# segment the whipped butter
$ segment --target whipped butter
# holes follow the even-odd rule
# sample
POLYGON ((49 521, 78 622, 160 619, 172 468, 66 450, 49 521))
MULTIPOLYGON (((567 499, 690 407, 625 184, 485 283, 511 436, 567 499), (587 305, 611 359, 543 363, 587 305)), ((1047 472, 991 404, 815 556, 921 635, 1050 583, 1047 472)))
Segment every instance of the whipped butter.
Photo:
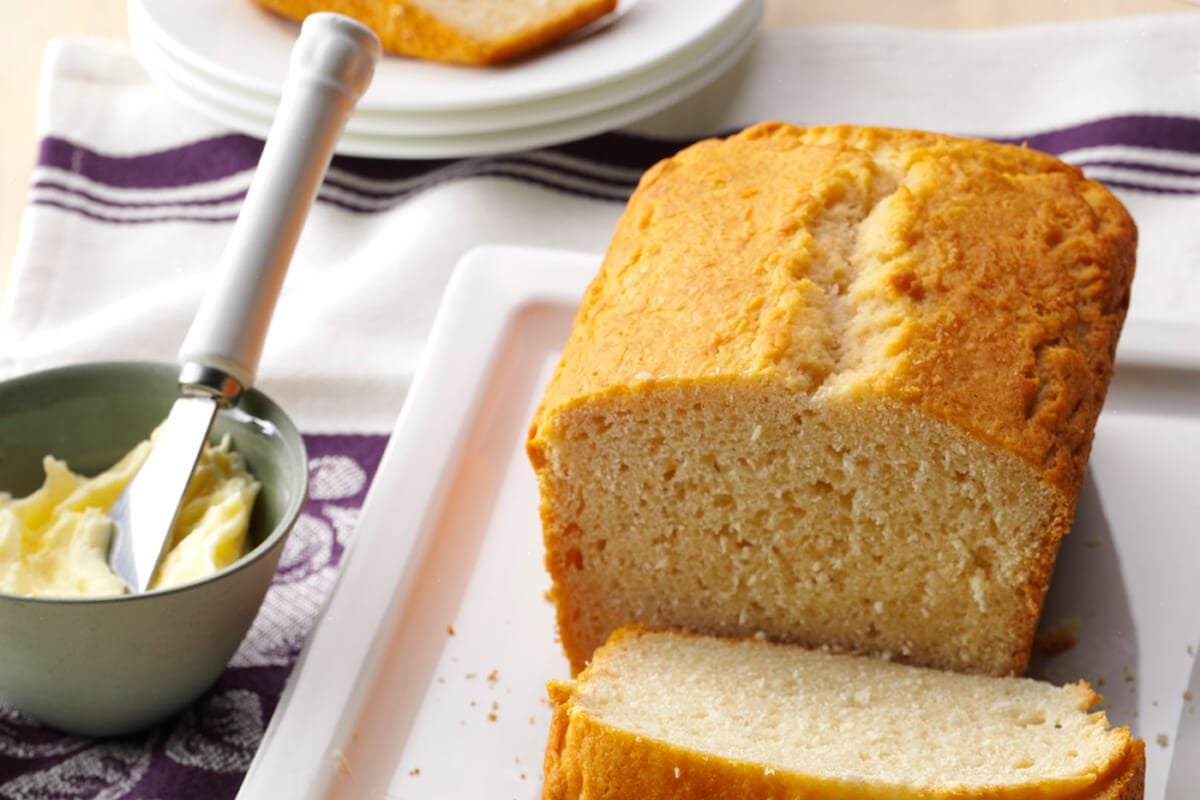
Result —
MULTIPOLYGON (((125 594, 126 586, 108 567, 107 555, 113 527, 107 513, 150 452, 151 440, 138 445, 111 468, 94 477, 78 476, 62 461, 49 455, 42 461, 46 477, 42 487, 20 500, 0 492, 0 592, 41 597, 86 597, 125 594)), ((164 559, 150 588, 168 588, 210 575, 237 561, 245 552, 250 513, 260 487, 226 437, 218 446, 206 445, 187 489, 164 559)))

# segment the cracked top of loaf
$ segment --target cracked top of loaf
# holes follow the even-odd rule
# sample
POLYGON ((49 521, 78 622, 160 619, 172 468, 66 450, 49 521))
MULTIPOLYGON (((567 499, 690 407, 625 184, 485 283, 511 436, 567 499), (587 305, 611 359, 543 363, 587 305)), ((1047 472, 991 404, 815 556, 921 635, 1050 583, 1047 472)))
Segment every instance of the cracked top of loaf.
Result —
POLYGON ((1116 341, 1129 302, 1137 231, 1125 208, 1102 186, 1052 156, 1021 147, 913 131, 844 126, 807 129, 770 121, 723 140, 705 140, 650 168, 627 205, 600 271, 585 296, 563 358, 547 390, 533 430, 552 425, 555 413, 584 401, 641 391, 656 383, 770 380, 819 399, 852 401, 873 398, 906 403, 1016 454, 1072 499, 1078 494, 1096 420, 1109 382, 1116 341))

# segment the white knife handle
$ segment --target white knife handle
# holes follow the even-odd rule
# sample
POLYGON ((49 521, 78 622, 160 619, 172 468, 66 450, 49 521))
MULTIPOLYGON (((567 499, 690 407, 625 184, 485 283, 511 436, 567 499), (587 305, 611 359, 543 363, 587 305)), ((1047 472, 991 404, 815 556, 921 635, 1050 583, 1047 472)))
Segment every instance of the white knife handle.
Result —
POLYGON ((253 384, 267 330, 289 263, 309 209, 330 162, 335 144, 357 101, 368 85, 381 52, 380 42, 368 28, 342 15, 320 13, 307 16, 293 50, 281 100, 255 173, 221 259, 215 281, 208 290, 179 352, 181 363, 223 371, 245 389, 253 384))

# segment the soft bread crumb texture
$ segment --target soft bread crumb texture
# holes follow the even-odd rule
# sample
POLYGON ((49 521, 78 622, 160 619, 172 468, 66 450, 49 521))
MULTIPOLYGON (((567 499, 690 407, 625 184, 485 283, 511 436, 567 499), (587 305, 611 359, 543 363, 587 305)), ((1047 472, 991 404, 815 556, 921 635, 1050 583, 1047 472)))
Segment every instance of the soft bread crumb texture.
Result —
POLYGON ((1098 698, 1085 683, 1059 687, 1026 679, 965 675, 749 640, 737 641, 629 628, 618 630, 574 683, 550 685, 555 714, 546 755, 545 798, 805 797, 813 800, 983 798, 995 800, 1141 798, 1145 747, 1124 728, 1110 729, 1103 713, 1088 713, 1098 698))
POLYGON ((647 171, 621 219, 600 272, 585 295, 569 341, 530 430, 527 449, 540 483, 546 554, 564 647, 577 672, 612 629, 633 623, 865 650, 920 664, 991 674, 1019 674, 1025 667, 1060 537, 1069 529, 1129 295, 1137 237, 1132 219, 1108 191, 1057 159, 1028 149, 918 132, 854 127, 808 128, 765 122, 728 139, 701 142, 647 171))
POLYGON ((487 65, 508 61, 535 50, 592 22, 615 9, 617 0, 256 0, 260 5, 295 20, 301 20, 309 14, 324 11, 338 12, 356 19, 374 31, 387 51, 417 58, 463 64, 487 65))

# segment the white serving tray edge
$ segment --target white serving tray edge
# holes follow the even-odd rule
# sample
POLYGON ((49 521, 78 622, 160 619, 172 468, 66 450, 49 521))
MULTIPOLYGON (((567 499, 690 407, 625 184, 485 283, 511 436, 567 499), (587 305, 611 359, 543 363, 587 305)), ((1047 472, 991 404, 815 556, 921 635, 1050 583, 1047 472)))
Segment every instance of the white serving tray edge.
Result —
MULTIPOLYGON (((365 500, 356 533, 344 557, 340 573, 297 664, 240 791, 239 798, 377 797, 380 777, 356 768, 349 726, 365 702, 377 664, 384 655, 378 636, 415 581, 428 516, 439 506, 442 477, 460 455, 456 438, 464 434, 463 423, 473 418, 505 330, 524 309, 541 304, 574 305, 598 264, 598 255, 524 250, 522 259, 496 261, 493 248, 480 248, 465 256, 452 275, 407 398, 376 475, 405 475, 401 487, 375 480, 365 500), (371 541, 386 534, 391 537, 387 558, 370 558, 371 541), (389 518, 397 507, 412 510, 400 519, 389 518), (426 420, 445 421, 445 427, 431 427, 426 420)), ((445 619, 433 623, 444 629, 445 619)))

